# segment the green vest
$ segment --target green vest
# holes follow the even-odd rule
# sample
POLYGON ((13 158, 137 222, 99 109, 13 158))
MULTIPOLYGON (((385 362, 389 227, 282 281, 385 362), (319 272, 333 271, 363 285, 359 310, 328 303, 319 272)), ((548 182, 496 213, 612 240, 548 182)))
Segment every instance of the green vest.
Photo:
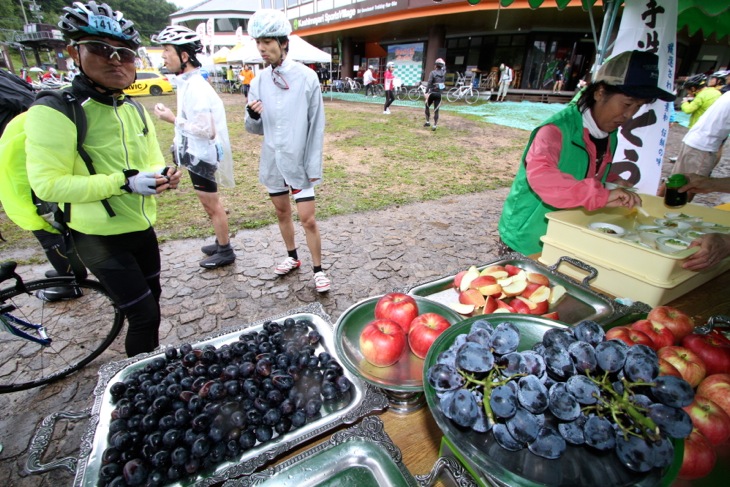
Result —
MULTIPOLYGON (((537 132, 541 127, 550 124, 557 126, 562 134, 562 144, 558 166, 559 170, 580 180, 587 178, 586 171, 589 166, 588 153, 583 138, 583 127, 582 116, 575 104, 568 107, 549 118, 534 130, 531 135, 509 194, 504 204, 498 228, 502 241, 512 249, 526 255, 542 252, 542 243, 539 238, 547 232, 547 213, 559 209, 545 204, 529 185, 526 175, 526 156, 537 132)), ((614 154, 617 142, 617 132, 609 135, 610 154, 614 154)), ((610 163, 605 169, 601 179, 604 183, 610 168, 610 163)))

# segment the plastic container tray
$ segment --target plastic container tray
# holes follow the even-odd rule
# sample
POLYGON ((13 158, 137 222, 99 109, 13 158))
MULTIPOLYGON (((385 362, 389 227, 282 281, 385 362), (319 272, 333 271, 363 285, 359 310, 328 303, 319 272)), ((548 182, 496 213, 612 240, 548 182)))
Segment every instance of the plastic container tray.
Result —
MULTIPOLYGON (((543 237, 544 247, 539 261, 546 265, 553 265, 563 256, 572 257, 592 266, 598 271, 596 276, 591 282, 591 286, 606 293, 619 297, 626 297, 643 302, 651 306, 658 306, 669 302, 683 295, 724 272, 730 268, 730 258, 726 258, 718 265, 700 273, 687 271, 667 280, 658 280, 650 278, 651 267, 645 266, 638 267, 632 270, 606 260, 588 252, 596 249, 589 246, 582 246, 580 250, 547 237, 543 237)), ((560 264, 557 269, 562 273, 578 279, 583 278, 587 273, 570 265, 560 264)), ((609 258, 613 255, 619 255, 612 252, 603 255, 609 258)))
MULTIPOLYGON (((564 250, 577 249, 583 256, 573 255, 589 264, 599 261, 613 263, 609 267, 627 270, 627 273, 641 280, 657 283, 666 288, 674 287, 682 281, 693 279, 698 273, 681 268, 682 261, 697 250, 689 249, 673 254, 668 254, 655 250, 646 248, 636 243, 589 229, 590 224, 596 222, 604 222, 617 225, 629 231, 642 224, 653 224, 655 218, 664 218, 667 213, 681 213, 702 218, 704 222, 710 222, 730 227, 730 212, 693 204, 689 204, 679 209, 671 209, 664 206, 662 197, 642 194, 643 207, 651 216, 646 218, 634 210, 622 208, 609 208, 589 212, 585 209, 563 210, 547 213, 548 222, 547 233, 542 239, 546 246, 557 246, 564 250)), ((596 285, 595 287, 619 296, 627 294, 621 286, 608 289, 596 285)), ((550 266, 556 262, 554 255, 549 259, 539 259, 550 266)))

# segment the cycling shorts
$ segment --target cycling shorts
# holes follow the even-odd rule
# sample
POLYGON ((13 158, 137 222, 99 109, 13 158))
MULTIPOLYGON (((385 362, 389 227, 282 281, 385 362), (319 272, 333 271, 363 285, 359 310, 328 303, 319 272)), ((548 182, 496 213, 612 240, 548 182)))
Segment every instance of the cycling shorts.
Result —
POLYGON ((288 186, 283 188, 266 188, 270 197, 280 196, 289 194, 290 191, 292 196, 296 203, 307 201, 313 201, 315 198, 314 187, 309 188, 305 189, 296 189, 288 186))
MULTIPOLYGON (((192 184, 195 190, 208 193, 214 193, 218 192, 218 185, 216 181, 207 178, 188 170, 192 184)), ((217 169, 217 167, 200 160, 197 166, 202 167, 207 167, 211 171, 205 170, 206 173, 214 174, 217 169)))

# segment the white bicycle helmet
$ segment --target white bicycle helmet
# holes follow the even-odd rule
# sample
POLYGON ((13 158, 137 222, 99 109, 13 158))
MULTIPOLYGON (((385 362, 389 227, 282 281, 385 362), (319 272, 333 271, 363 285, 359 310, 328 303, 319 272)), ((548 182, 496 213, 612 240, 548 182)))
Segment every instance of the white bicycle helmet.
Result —
POLYGON ((158 44, 164 44, 179 45, 200 43, 201 39, 197 32, 181 25, 171 25, 164 28, 159 34, 151 36, 151 41, 158 44))
POLYGON ((435 62, 435 65, 441 67, 445 67, 445 61, 441 58, 437 58, 435 62))
POLYGON ((395 66, 394 62, 389 62, 386 64, 386 68, 395 67, 395 66))
POLYGON ((292 31, 291 24, 282 11, 275 9, 260 9, 254 13, 249 20, 247 29, 250 36, 255 39, 264 38, 271 38, 286 37, 290 35, 292 31))

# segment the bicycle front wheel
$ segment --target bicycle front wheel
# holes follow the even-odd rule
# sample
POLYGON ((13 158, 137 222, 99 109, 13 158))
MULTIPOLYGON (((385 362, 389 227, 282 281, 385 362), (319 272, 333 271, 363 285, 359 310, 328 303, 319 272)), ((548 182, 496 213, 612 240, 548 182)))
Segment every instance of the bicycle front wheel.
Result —
POLYGON ((474 89, 470 89, 465 95, 465 100, 467 104, 474 104, 479 98, 479 94, 478 90, 474 89))
POLYGON ((121 331, 124 316, 98 282, 87 280, 78 282, 73 278, 54 278, 26 282, 27 293, 20 292, 14 287, 0 291, 0 303, 14 306, 13 310, 0 315, 2 321, 9 321, 11 315, 22 323, 12 322, 12 326, 34 337, 39 337, 39 332, 21 322, 30 323, 42 326, 51 342, 47 346, 6 332, 0 335, 0 393, 14 392, 32 388, 60 379, 82 368, 108 348, 121 331), (39 299, 44 294, 51 295, 59 290, 73 289, 78 297, 50 302, 39 299))
POLYGON ((417 88, 413 88, 409 90, 407 95, 408 95, 409 100, 413 101, 417 101, 420 98, 421 94, 420 90, 417 88))
POLYGON ((459 88, 455 87, 450 89, 447 93, 447 100, 452 103, 460 99, 461 97, 459 93, 459 88))

